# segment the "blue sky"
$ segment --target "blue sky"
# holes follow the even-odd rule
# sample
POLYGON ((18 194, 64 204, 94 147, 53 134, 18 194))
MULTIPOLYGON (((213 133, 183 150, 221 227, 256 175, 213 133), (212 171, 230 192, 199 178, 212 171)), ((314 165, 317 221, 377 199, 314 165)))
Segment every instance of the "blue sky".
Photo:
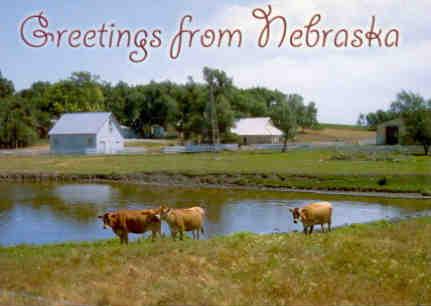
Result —
POLYGON ((130 1, 99 0, 59 1, 22 0, 12 1, 2 0, 0 4, 1 19, 0 26, 0 68, 3 74, 14 82, 17 89, 27 88, 36 80, 53 81, 66 78, 74 71, 89 71, 112 83, 122 80, 135 84, 165 80, 185 82, 189 75, 200 81, 203 65, 225 70, 234 80, 235 84, 242 87, 265 86, 278 89, 287 93, 300 93, 309 101, 315 101, 319 109, 319 120, 323 122, 354 123, 360 112, 368 112, 387 107, 401 89, 408 89, 431 98, 431 34, 428 15, 431 10, 431 1, 425 0, 407 1, 399 0, 304 0, 236 1, 171 0, 153 1, 144 0, 130 1), (261 25, 250 15, 253 8, 266 6, 271 3, 274 11, 286 17, 289 27, 302 27, 315 12, 323 15, 322 26, 347 27, 368 27, 371 15, 377 15, 377 24, 383 28, 398 27, 401 32, 401 43, 398 49, 371 48, 338 50, 334 49, 293 49, 288 47, 259 49, 255 44, 261 25), (78 28, 84 30, 114 22, 118 28, 141 29, 162 28, 163 45, 160 49, 150 50, 150 56, 144 63, 134 64, 128 61, 128 48, 112 49, 78 49, 49 47, 34 49, 24 45, 19 36, 19 25, 23 19, 42 10, 50 21, 49 30, 78 28), (185 50, 175 62, 168 57, 168 45, 181 17, 188 12, 194 16, 192 28, 215 28, 238 27, 244 32, 244 43, 242 48, 205 49, 197 46, 185 50))

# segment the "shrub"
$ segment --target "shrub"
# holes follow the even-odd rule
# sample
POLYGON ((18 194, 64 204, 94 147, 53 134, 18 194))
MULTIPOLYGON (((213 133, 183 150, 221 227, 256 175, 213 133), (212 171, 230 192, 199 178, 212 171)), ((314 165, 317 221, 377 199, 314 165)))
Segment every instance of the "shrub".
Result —
POLYGON ((386 177, 382 177, 384 178, 381 178, 377 181, 378 185, 382 186, 387 185, 388 181, 386 177))

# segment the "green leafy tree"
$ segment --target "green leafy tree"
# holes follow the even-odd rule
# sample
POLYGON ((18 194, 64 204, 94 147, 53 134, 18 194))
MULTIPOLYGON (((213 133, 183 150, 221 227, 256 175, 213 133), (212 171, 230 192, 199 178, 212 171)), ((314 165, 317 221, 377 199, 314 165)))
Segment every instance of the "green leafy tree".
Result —
POLYGON ((302 124, 303 129, 304 128, 315 128, 318 124, 317 116, 318 110, 315 103, 314 102, 310 102, 307 106, 305 106, 304 116, 302 124))
POLYGON ((283 145, 282 152, 286 152, 287 148, 287 142, 292 139, 294 139, 297 133, 298 124, 297 121, 297 115, 295 111, 296 102, 292 100, 287 100, 285 101, 276 103, 272 106, 272 110, 271 117, 273 124, 283 132, 283 145))
POLYGON ((152 83, 142 86, 138 86, 131 88, 129 94, 126 98, 125 103, 125 114, 127 117, 127 122, 134 130, 136 132, 146 137, 152 137, 151 128, 156 125, 167 127, 169 123, 174 123, 176 118, 177 110, 177 103, 173 96, 174 85, 168 82, 162 83, 152 83))
POLYGON ((424 149, 425 155, 428 155, 431 144, 431 109, 419 109, 415 111, 410 111, 404 115, 404 119, 406 124, 407 136, 414 140, 416 142, 422 145, 424 149))
POLYGON ((227 76, 225 72, 217 69, 213 69, 206 67, 203 70, 204 79, 207 84, 208 92, 208 98, 209 102, 207 105, 205 114, 208 124, 208 138, 212 144, 216 144, 220 142, 220 134, 227 134, 234 121, 234 114, 231 108, 231 104, 233 84, 232 79, 227 76))
POLYGON ((427 101, 423 97, 418 94, 408 91, 402 90, 397 96, 396 101, 392 102, 390 108, 390 112, 398 115, 405 114, 410 112, 414 112, 428 108, 427 107, 427 101))
POLYGON ((128 120, 127 116, 125 112, 126 102, 126 98, 129 94, 131 90, 128 84, 122 81, 113 86, 109 83, 105 83, 102 87, 103 94, 104 98, 104 108, 112 112, 115 116, 118 121, 122 124, 126 124, 128 120))
POLYGON ((51 84, 47 82, 34 82, 30 88, 20 91, 17 95, 25 100, 28 104, 32 106, 33 110, 33 114, 37 121, 38 122, 37 131, 40 138, 46 138, 49 130, 52 126, 52 121, 51 123, 52 116, 49 110, 49 102, 50 100, 49 93, 51 86, 51 84))
POLYGON ((357 121, 357 125, 360 126, 365 126, 367 125, 366 116, 365 114, 361 113, 357 121))
POLYGON ((184 140, 194 139, 198 142, 201 142, 203 137, 203 132, 207 127, 207 123, 204 117, 204 115, 208 99, 208 94, 207 89, 203 84, 199 84, 194 81, 193 78, 189 77, 188 81, 185 85, 180 87, 177 93, 178 112, 175 124, 175 128, 182 138, 184 140))
POLYGON ((13 95, 15 91, 14 85, 13 82, 3 77, 3 76, 0 70, 0 99, 3 98, 5 98, 13 95))
POLYGON ((10 98, 3 99, 0 105, 0 147, 7 148, 15 148, 24 147, 32 144, 37 141, 38 137, 37 130, 38 124, 37 120, 33 115, 35 110, 24 100, 17 97, 8 97, 10 98))
POLYGON ((48 95, 47 107, 49 112, 52 116, 57 118, 62 114, 68 112, 86 112, 101 111, 105 109, 104 104, 104 99, 102 86, 99 82, 99 77, 94 76, 87 72, 74 72, 70 78, 65 80, 54 83, 50 88, 48 95))
MULTIPOLYGON (((376 129, 379 124, 404 116, 409 113, 431 108, 430 101, 426 101, 423 97, 418 94, 408 91, 404 90, 397 94, 396 100, 391 103, 389 110, 379 110, 374 113, 368 113, 365 117, 367 126, 372 129, 376 129)), ((362 113, 360 116, 364 116, 362 113)))

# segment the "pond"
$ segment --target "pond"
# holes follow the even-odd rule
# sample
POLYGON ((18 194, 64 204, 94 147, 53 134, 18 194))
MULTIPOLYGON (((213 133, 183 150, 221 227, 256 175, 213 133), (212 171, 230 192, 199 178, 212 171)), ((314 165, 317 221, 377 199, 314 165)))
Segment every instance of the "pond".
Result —
MULTIPOLYGON (((51 184, 12 183, 2 182, 0 186, 0 245, 57 243, 55 242, 105 239, 115 237, 111 230, 103 230, 101 221, 96 217, 105 212, 120 209, 141 209, 160 206, 185 207, 199 205, 205 208, 207 213, 205 238, 245 231, 259 233, 302 231, 301 225, 293 223, 288 207, 298 207, 311 201, 322 200, 330 201, 333 205, 333 227, 354 223, 361 223, 384 219, 420 214, 431 208, 431 200, 413 200, 355 197, 267 191, 255 191, 234 189, 174 188, 127 184, 51 184)), ((168 226, 163 223, 163 231, 168 233, 168 226)), ((139 235, 132 235, 132 239, 139 235)))

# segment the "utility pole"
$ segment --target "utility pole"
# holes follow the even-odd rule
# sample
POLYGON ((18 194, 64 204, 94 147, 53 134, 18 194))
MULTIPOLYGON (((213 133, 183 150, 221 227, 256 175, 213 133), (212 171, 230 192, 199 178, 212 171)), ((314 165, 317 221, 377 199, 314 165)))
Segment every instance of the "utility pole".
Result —
POLYGON ((214 80, 212 75, 209 79, 209 109, 210 115, 211 137, 211 143, 214 145, 219 144, 219 131, 217 117, 216 105, 215 101, 214 92, 214 80))

